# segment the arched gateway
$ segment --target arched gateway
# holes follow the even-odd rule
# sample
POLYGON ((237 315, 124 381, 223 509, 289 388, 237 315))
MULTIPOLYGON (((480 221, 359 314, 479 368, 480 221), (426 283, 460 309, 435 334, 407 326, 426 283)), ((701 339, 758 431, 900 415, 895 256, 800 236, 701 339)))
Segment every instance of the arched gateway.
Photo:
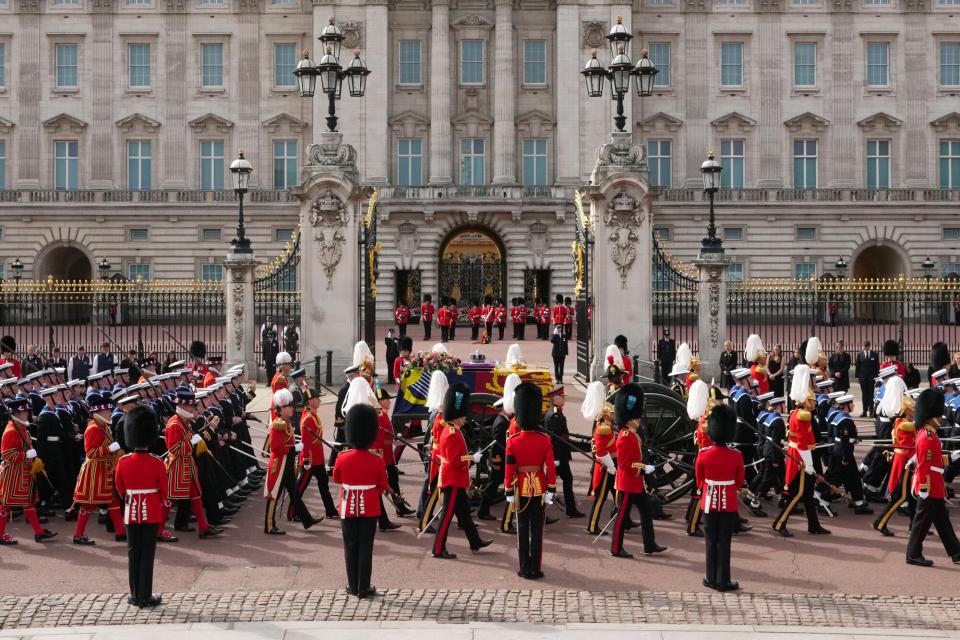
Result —
POLYGON ((496 299, 506 297, 506 250, 500 238, 490 229, 480 226, 465 226, 454 229, 446 236, 440 246, 439 261, 439 295, 454 298, 460 308, 469 307, 474 300, 481 299, 488 295, 496 299))

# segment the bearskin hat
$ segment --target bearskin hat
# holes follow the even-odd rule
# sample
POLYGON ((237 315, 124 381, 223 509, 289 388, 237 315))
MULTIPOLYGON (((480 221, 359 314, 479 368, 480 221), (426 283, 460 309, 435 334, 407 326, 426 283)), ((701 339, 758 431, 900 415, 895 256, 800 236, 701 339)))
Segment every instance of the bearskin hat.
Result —
POLYGON ((14 353, 16 350, 16 341, 13 336, 8 335, 4 335, 0 340, 0 350, 4 353, 14 353))
POLYGON ((945 409, 945 398, 943 393, 940 389, 933 388, 922 391, 916 400, 915 409, 915 416, 914 423, 919 427, 924 426, 932 419, 943 416, 945 409))
POLYGON ((626 351, 628 347, 628 342, 626 336, 622 335, 617 335, 614 339, 614 344, 620 349, 626 351))
POLYGON ((538 429, 542 418, 543 393, 539 386, 531 382, 523 382, 514 390, 514 413, 517 424, 521 430, 526 431, 538 429))
POLYGON ((895 357, 899 355, 900 348, 898 342, 894 340, 885 340, 883 347, 883 356, 891 356, 895 357))
POLYGON ((404 351, 412 352, 413 348, 413 341, 412 337, 408 336, 402 336, 399 341, 399 350, 404 351))
POLYGON ((734 440, 737 424, 737 418, 735 410, 728 405, 720 404, 713 408, 709 415, 708 422, 708 435, 713 442, 718 445, 725 445, 734 440))
POLYGON ((355 449, 368 450, 378 436, 379 424, 379 415, 377 410, 368 404, 356 404, 349 409, 345 417, 345 435, 347 444, 355 449))
POLYGON ((469 401, 471 393, 471 388, 465 383, 459 382, 451 385, 445 394, 442 413, 444 420, 451 421, 468 415, 469 409, 469 401))
POLYGON ((204 342, 199 340, 194 340, 189 347, 189 351, 190 355, 196 358, 205 358, 207 349, 204 342))
POLYGON ((617 425, 622 427, 626 425, 628 421, 639 418, 643 415, 644 405, 644 396, 642 388, 637 383, 628 383, 621 388, 616 394, 614 402, 615 420, 617 425))
POLYGON ((947 367, 950 363, 950 355, 948 347, 944 342, 937 342, 932 346, 930 360, 931 369, 935 371, 947 367))
POLYGON ((432 302, 432 295, 430 294, 425 294, 424 297, 424 302, 428 303, 432 302))
POLYGON ((127 446, 135 450, 146 450, 150 448, 156 438, 158 429, 158 422, 156 414, 149 405, 139 405, 124 416, 123 432, 125 440, 127 446))

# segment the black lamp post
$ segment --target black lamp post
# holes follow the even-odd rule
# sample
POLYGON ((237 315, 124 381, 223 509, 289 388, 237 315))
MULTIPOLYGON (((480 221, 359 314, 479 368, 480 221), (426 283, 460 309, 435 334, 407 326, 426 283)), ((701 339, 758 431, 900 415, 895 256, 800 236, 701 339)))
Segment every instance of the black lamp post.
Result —
POLYGON ((366 78, 371 72, 365 65, 358 52, 344 70, 339 61, 344 36, 333 17, 319 37, 325 52, 317 65, 310 59, 308 53, 304 51, 304 57, 293 72, 297 79, 299 96, 304 97, 314 97, 317 76, 319 76, 322 90, 328 97, 329 103, 326 123, 329 131, 336 131, 337 121, 335 102, 341 98, 343 80, 347 78, 351 97, 363 97, 365 92, 366 78))
POLYGON ((835 263, 835 270, 837 271, 839 279, 843 279, 847 268, 848 264, 844 258, 840 257, 835 263))
POLYGON ((230 242, 235 253, 252 253, 251 242, 245 235, 243 207, 243 197, 248 189, 249 178, 252 171, 252 165, 244 157, 243 151, 241 149, 238 156, 231 164, 230 169, 233 179, 234 190, 239 199, 239 213, 237 231, 237 236, 230 242))
POLYGON ((933 260, 928 256, 921 264, 924 274, 924 278, 929 282, 933 277, 933 271, 935 264, 933 260))
POLYGON ((709 220, 707 236, 702 239, 701 253, 723 253, 722 240, 716 233, 714 202, 715 193, 720 189, 722 166, 715 158, 714 152, 711 150, 706 161, 702 163, 701 168, 704 184, 704 190, 709 196, 709 220))
POLYGON ((618 17, 617 22, 606 37, 609 41, 612 60, 608 68, 604 68, 598 59, 595 49, 591 58, 581 72, 585 79, 588 97, 602 97, 604 80, 609 78, 611 86, 611 97, 617 102, 617 114, 614 121, 618 132, 624 132, 626 122, 623 106, 624 97, 630 90, 631 77, 635 79, 638 98, 652 95, 653 80, 658 71, 649 58, 645 49, 642 53, 640 61, 634 66, 630 59, 628 47, 632 37, 622 23, 622 18, 618 17))

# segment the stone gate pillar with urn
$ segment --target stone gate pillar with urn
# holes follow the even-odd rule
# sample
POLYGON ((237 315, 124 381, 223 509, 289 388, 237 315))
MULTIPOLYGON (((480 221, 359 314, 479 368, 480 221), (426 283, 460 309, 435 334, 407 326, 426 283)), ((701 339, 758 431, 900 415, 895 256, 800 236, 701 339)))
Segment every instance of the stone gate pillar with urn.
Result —
POLYGON ((593 298, 591 379, 597 379, 605 373, 604 352, 618 334, 626 335, 632 353, 638 354, 642 360, 648 360, 652 338, 652 241, 651 196, 647 162, 644 149, 634 142, 629 132, 614 132, 610 142, 599 147, 590 185, 580 188, 583 199, 589 202, 590 230, 593 236, 593 255, 590 264, 590 294, 593 298))
POLYGON ((228 251, 224 264, 226 273, 225 286, 226 328, 226 349, 225 360, 228 365, 245 364, 247 376, 251 379, 257 379, 258 363, 255 350, 255 339, 256 327, 251 319, 254 318, 254 284, 257 262, 252 251, 238 251, 233 247, 228 251))
POLYGON ((353 347, 360 334, 360 310, 358 302, 362 286, 358 244, 362 225, 364 201, 369 197, 369 189, 360 186, 355 149, 342 141, 340 132, 322 132, 318 142, 308 147, 299 185, 291 190, 300 201, 301 257, 301 349, 306 359, 332 351, 333 380, 342 379, 342 372, 352 361, 353 347))

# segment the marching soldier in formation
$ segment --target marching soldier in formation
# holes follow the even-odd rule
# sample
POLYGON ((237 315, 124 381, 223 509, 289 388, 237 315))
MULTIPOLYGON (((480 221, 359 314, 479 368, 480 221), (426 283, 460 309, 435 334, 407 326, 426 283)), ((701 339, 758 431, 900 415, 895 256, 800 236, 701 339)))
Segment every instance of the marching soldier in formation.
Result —
POLYGON ((854 397, 849 394, 843 394, 835 400, 836 410, 830 416, 830 436, 833 440, 833 445, 830 449, 829 463, 825 475, 827 482, 843 486, 852 500, 855 515, 873 515, 873 510, 868 507, 864 498, 862 484, 853 448, 858 440, 857 428, 851 416, 853 409, 854 397))
POLYGON ((572 459, 572 451, 573 445, 570 441, 570 434, 564 409, 566 397, 564 387, 559 385, 544 396, 551 401, 551 406, 544 418, 544 423, 546 431, 554 436, 556 443, 554 450, 556 473, 562 482, 563 502, 566 518, 581 518, 586 515, 577 508, 573 483, 573 474, 570 466, 572 459))
POLYGON ((426 401, 426 408, 429 412, 428 422, 429 428, 424 444, 425 476, 417 511, 419 522, 418 531, 423 532, 429 529, 434 518, 434 514, 440 494, 437 488, 440 467, 439 450, 439 438, 443 423, 443 405, 446 392, 449 387, 449 382, 444 372, 437 370, 431 374, 426 401))
MULTIPOLYGON (((109 399, 96 392, 91 392, 85 399, 91 415, 91 419, 83 435, 85 457, 73 494, 74 505, 79 505, 76 527, 72 543, 80 545, 92 545, 96 543, 85 534, 88 521, 95 508, 107 504, 107 512, 113 524, 116 541, 125 541, 126 537, 118 494, 114 490, 114 470, 119 457, 123 455, 119 443, 113 441, 109 426, 110 405, 109 399)), ((156 423, 152 427, 156 433, 156 423)))
POLYGON ((758 382, 758 390, 761 395, 769 391, 769 380, 766 373, 766 361, 767 355, 761 338, 755 334, 751 334, 747 339, 744 350, 744 357, 745 361, 744 366, 750 369, 752 378, 758 382))
POLYGON ((6 533, 6 528, 11 516, 11 509, 22 508, 26 520, 33 530, 35 542, 39 542, 53 537, 57 534, 42 527, 36 510, 37 496, 37 476, 43 474, 43 464, 31 443, 31 437, 28 431, 30 408, 27 398, 19 394, 14 398, 6 401, 11 420, 6 426, 0 439, 0 544, 7 545, 17 544, 17 540, 6 533))
POLYGON ((770 491, 775 491, 784 485, 784 449, 787 445, 787 430, 782 415, 786 402, 786 397, 773 397, 773 391, 759 397, 761 405, 757 418, 760 440, 758 451, 763 461, 761 469, 754 477, 744 497, 744 503, 755 517, 766 517, 766 513, 762 508, 760 502, 770 491))
MULTIPOLYGON (((749 368, 741 368, 731 371, 735 386, 731 388, 728 401, 735 410, 737 417, 737 430, 736 437, 737 447, 742 453, 745 465, 751 465, 756 458, 757 424, 758 403, 754 393, 758 388, 754 386, 756 381, 749 368)), ((747 473, 748 479, 752 480, 755 473, 752 465, 747 473)))
MULTIPOLYGON (((399 481, 399 472, 394 455, 394 445, 395 441, 393 425, 389 415, 390 402, 392 397, 386 389, 378 387, 375 393, 379 413, 378 424, 378 436, 371 450, 383 460, 388 478, 388 494, 393 502, 397 517, 403 517, 416 513, 407 504, 403 496, 399 481)), ((401 528, 400 525, 390 521, 385 510, 381 510, 379 525, 381 531, 388 531, 401 528)))
MULTIPOLYGON (((343 407, 352 380, 359 375, 359 365, 352 364, 344 370, 344 381, 338 392, 337 398, 334 409, 334 442, 338 444, 345 444, 345 434, 344 430, 345 420, 345 414, 343 407)), ((327 465, 329 471, 332 471, 339 451, 338 446, 331 449, 327 465)))
POLYGON ((688 386, 685 381, 690 372, 690 366, 692 359, 692 353, 688 344, 684 342, 678 347, 676 357, 669 375, 672 380, 671 389, 682 398, 686 399, 688 391, 688 386))
MULTIPOLYGON (((520 430, 515 417, 515 391, 522 381, 518 374, 512 373, 505 379, 503 394, 501 399, 502 413, 494 420, 497 427, 494 431, 495 447, 505 454, 507 444, 511 438, 518 434, 520 430), (505 432, 503 428, 503 417, 508 417, 505 432)), ((499 528, 502 533, 511 534, 517 533, 514 523, 516 511, 514 503, 507 502, 501 519, 499 528)), ((488 484, 488 490, 498 491, 504 482, 505 467, 501 461, 497 472, 488 484), (494 480, 500 483, 494 488, 490 488, 494 480)))
MULTIPOLYGON (((703 450, 713 444, 708 431, 708 421, 709 413, 716 404, 709 396, 709 387, 700 379, 691 386, 687 399, 687 414, 690 419, 697 422, 693 436, 698 458, 703 450)), ((692 490, 690 501, 686 513, 687 528, 686 532, 688 536, 702 537, 703 533, 700 527, 702 519, 702 492, 699 486, 692 490)))
MULTIPOLYGON (((317 413, 320 403, 320 395, 314 388, 306 389, 304 396, 306 404, 300 420, 300 431, 303 447, 300 453, 299 460, 301 471, 297 486, 297 494, 301 500, 308 487, 312 478, 316 479, 318 488, 328 519, 335 519, 339 517, 329 486, 328 477, 325 466, 323 430, 322 421, 317 413)), ((295 514, 292 503, 288 511, 288 520, 292 519, 295 514)))
POLYGON ((592 451, 595 460, 591 476, 591 488, 593 499, 586 530, 588 534, 599 535, 601 528, 601 517, 608 495, 616 499, 616 433, 613 428, 614 408, 607 400, 606 390, 602 382, 594 381, 588 387, 581 409, 582 416, 593 424, 592 451))
MULTIPOLYGON (((865 490, 874 497, 881 497, 883 482, 888 476, 890 465, 885 454, 887 450, 882 447, 874 446, 865 457, 861 465, 862 479, 865 490)), ((896 368, 893 364, 881 367, 877 377, 877 387, 874 398, 874 414, 876 418, 876 432, 878 440, 890 440, 892 433, 893 423, 897 415, 884 415, 879 409, 885 394, 886 383, 894 376, 898 377, 896 368)))
POLYGON ((878 408, 884 415, 897 415, 892 431, 893 455, 887 486, 887 492, 890 497, 888 503, 882 510, 873 524, 873 528, 887 537, 895 537, 888 527, 890 519, 904 503, 908 503, 908 512, 912 521, 915 513, 916 501, 911 489, 912 467, 915 463, 917 429, 913 418, 915 406, 914 399, 907 394, 906 386, 899 377, 893 377, 889 388, 878 408))
POLYGON ((276 526, 276 508, 282 492, 286 491, 293 505, 295 514, 306 531, 321 520, 314 519, 300 497, 296 485, 296 457, 304 448, 303 442, 297 442, 290 422, 294 411, 292 394, 285 388, 274 393, 273 404, 278 416, 271 423, 269 438, 270 456, 264 494, 267 499, 264 526, 264 533, 283 536, 285 532, 276 526))

